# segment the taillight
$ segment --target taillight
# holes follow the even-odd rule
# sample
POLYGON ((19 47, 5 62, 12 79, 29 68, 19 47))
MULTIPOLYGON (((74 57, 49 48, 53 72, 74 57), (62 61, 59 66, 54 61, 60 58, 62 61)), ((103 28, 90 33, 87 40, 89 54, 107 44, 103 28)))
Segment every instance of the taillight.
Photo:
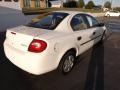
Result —
POLYGON ((34 40, 30 43, 28 50, 28 51, 32 52, 39 53, 45 50, 47 46, 47 43, 41 40, 36 39, 32 39, 34 40))

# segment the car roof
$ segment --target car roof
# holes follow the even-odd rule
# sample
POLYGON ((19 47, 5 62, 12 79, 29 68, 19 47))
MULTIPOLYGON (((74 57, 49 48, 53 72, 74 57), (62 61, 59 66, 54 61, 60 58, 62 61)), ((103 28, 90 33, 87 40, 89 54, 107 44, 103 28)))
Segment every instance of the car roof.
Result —
POLYGON ((73 11, 67 11, 64 10, 60 11, 52 11, 55 12, 67 13, 71 15, 80 14, 80 13, 83 14, 87 14, 85 12, 73 11))

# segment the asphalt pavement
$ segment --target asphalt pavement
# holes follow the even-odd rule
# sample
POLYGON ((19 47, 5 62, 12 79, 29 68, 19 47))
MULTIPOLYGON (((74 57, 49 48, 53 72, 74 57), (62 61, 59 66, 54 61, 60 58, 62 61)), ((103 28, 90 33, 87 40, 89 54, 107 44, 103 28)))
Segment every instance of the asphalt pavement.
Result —
POLYGON ((36 16, 35 15, 31 15, 27 16, 24 15, 21 10, 12 9, 4 7, 1 7, 0 5, 0 32, 4 32, 5 31, 9 28, 16 27, 17 26, 26 24, 31 21, 32 18, 36 16))
MULTIPOLYGON (((120 19, 118 18, 112 18, 110 19, 102 17, 98 19, 102 22, 105 22, 109 30, 110 34, 106 41, 103 43, 95 45, 95 46, 77 58, 78 61, 77 62, 71 73, 70 73, 67 75, 63 75, 57 72, 56 70, 42 75, 37 76, 29 74, 26 72, 25 72, 14 65, 5 57, 3 48, 3 44, 5 37, 5 32, 0 33, 0 90, 120 90, 120 44, 120 34, 119 30, 120 26, 120 19)), ((12 27, 16 26, 18 25, 19 21, 15 21, 17 25, 12 25, 12 27)), ((6 30, 7 26, 3 24, 2 26, 4 30, 5 28, 6 30)), ((0 24, 3 23, 3 21, 0 21, 0 24)), ((9 23, 8 21, 8 27, 9 25, 10 21, 9 23)), ((1 17, 1 13, 0 15, 1 17)))

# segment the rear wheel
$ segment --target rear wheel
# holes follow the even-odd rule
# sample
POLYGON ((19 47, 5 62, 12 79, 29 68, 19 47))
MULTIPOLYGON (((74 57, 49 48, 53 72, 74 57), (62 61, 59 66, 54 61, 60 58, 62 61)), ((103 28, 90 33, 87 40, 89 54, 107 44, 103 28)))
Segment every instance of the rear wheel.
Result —
POLYGON ((75 64, 76 59, 75 54, 75 52, 71 51, 70 51, 66 53, 62 58, 58 68, 60 73, 62 72, 64 74, 68 74, 73 68, 75 64))

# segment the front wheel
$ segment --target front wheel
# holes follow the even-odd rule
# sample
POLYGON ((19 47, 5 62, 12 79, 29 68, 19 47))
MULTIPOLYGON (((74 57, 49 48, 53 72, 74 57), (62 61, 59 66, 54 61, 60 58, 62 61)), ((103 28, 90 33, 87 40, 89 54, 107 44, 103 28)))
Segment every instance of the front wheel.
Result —
POLYGON ((108 15, 107 13, 107 17, 110 17, 109 13, 108 15))
POLYGON ((100 41, 100 42, 104 42, 106 38, 106 35, 105 30, 104 32, 100 41))
POLYGON ((62 58, 58 68, 60 73, 61 72, 64 74, 68 74, 73 68, 75 64, 76 59, 75 54, 73 51, 70 51, 66 53, 62 58))

